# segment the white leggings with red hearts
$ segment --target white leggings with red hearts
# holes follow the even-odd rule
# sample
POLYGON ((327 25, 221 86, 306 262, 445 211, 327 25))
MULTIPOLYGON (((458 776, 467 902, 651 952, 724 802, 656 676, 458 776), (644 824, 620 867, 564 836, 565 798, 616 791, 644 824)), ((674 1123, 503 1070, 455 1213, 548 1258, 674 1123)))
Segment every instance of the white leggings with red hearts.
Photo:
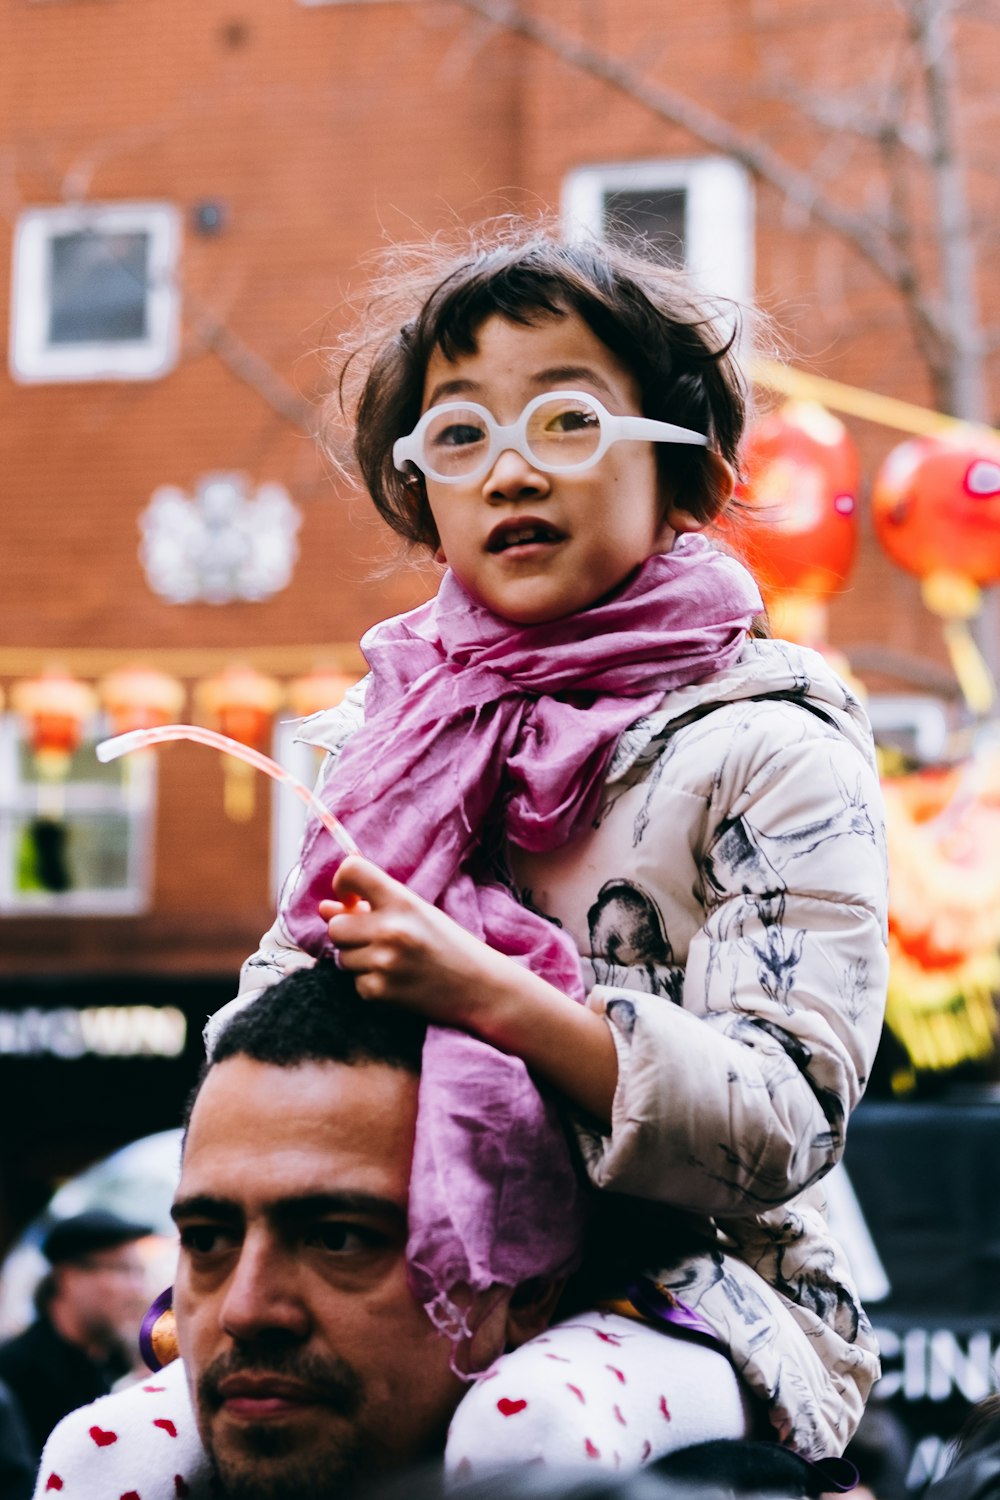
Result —
MULTIPOLYGON (((451 1423, 445 1464, 456 1477, 490 1468, 540 1462, 634 1468, 667 1452, 710 1437, 744 1437, 750 1432, 751 1406, 730 1362, 714 1349, 615 1315, 592 1312, 570 1319, 496 1362, 463 1398, 451 1423)), ((190 1403, 183 1365, 178 1360, 156 1375, 67 1415, 49 1438, 37 1478, 35 1500, 111 1500, 212 1500, 214 1492, 190 1403)))
POLYGON ((653 1328, 619 1315, 593 1311, 574 1316, 497 1361, 463 1397, 450 1426, 446 1450, 446 1469, 458 1478, 490 1468, 540 1462, 551 1466, 585 1464, 624 1469, 636 1468, 672 1450, 713 1438, 745 1438, 752 1432, 753 1410, 750 1397, 724 1353, 671 1329, 653 1328))

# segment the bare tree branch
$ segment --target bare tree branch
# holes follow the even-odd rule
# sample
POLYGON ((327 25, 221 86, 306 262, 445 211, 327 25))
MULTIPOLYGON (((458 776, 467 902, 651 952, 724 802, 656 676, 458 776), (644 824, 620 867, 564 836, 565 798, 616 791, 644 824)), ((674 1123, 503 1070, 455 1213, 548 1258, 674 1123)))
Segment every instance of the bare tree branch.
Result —
POLYGON ((535 16, 527 15, 514 0, 453 0, 459 7, 493 22, 497 26, 545 47, 565 62, 622 91, 660 117, 685 129, 705 144, 741 163, 747 170, 778 190, 785 198, 853 246, 898 292, 907 268, 900 265, 894 245, 884 228, 865 214, 855 213, 818 193, 813 177, 793 166, 771 148, 678 91, 649 79, 629 64, 594 47, 535 16))
POLYGON ((986 388, 976 289, 974 244, 955 125, 955 100, 954 51, 950 27, 952 0, 906 0, 911 35, 923 72, 933 142, 930 163, 932 187, 935 199, 934 231, 937 242, 945 315, 953 353, 949 372, 948 409, 973 422, 987 420, 986 388))
POLYGON ((278 415, 311 437, 315 430, 315 411, 313 405, 287 384, 268 361, 248 345, 189 290, 183 292, 185 314, 202 344, 216 355, 236 377, 252 388, 278 415))
POLYGON ((895 79, 886 82, 884 108, 878 112, 796 90, 798 104, 829 130, 832 141, 874 140, 882 166, 887 206, 856 210, 836 201, 823 180, 832 176, 830 162, 815 162, 803 172, 766 143, 677 90, 648 77, 648 64, 637 66, 523 8, 520 0, 452 0, 477 17, 545 48, 563 62, 618 90, 659 117, 689 132, 705 145, 742 164, 752 174, 778 191, 786 201, 851 246, 899 295, 942 408, 971 421, 988 421, 984 358, 991 346, 981 329, 975 278, 976 238, 965 195, 965 164, 958 139, 953 19, 962 0, 896 0, 906 26, 907 47, 894 64, 895 79), (925 172, 934 205, 933 230, 937 251, 929 275, 915 241, 917 218, 910 182, 915 169, 925 172), (914 113, 922 105, 926 121, 914 113))
POLYGON ((923 162, 930 156, 931 140, 929 131, 920 122, 905 118, 898 90, 880 88, 878 102, 882 107, 872 107, 858 96, 824 93, 803 87, 789 76, 781 81, 780 96, 797 107, 812 123, 839 135, 853 136, 862 141, 878 145, 890 139, 923 162), (889 98, 894 102, 892 110, 886 107, 889 98))
POLYGON ((902 160, 904 149, 899 132, 888 123, 898 118, 904 106, 903 87, 897 82, 891 101, 887 100, 887 127, 877 143, 890 198, 891 233, 901 262, 908 268, 900 282, 903 304, 917 344, 927 364, 936 397, 938 401, 946 387, 950 353, 946 329, 941 325, 939 311, 930 295, 925 292, 914 251, 914 215, 907 162, 902 160))

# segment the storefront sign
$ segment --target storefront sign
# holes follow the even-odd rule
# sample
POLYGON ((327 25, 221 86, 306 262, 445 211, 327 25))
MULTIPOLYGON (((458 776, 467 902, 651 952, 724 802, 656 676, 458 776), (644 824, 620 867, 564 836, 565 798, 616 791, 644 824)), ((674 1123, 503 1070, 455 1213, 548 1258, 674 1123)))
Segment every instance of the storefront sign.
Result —
POLYGON ((137 1005, 96 1006, 79 1009, 68 1007, 0 1010, 0 1056, 27 1057, 50 1057, 72 1060, 87 1056, 107 1058, 178 1057, 183 1053, 187 1038, 187 1020, 182 1010, 172 1006, 137 1005))

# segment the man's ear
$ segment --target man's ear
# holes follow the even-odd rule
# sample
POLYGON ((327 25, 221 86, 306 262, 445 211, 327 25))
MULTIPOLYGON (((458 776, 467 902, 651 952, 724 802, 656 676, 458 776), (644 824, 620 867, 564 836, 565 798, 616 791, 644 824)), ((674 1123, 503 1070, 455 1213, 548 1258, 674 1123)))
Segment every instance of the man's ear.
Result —
POLYGON ((507 1349, 514 1349, 540 1334, 550 1325, 565 1284, 564 1279, 534 1278, 519 1285, 512 1294, 507 1308, 506 1345, 507 1349))
POLYGON ((527 1342, 545 1330, 550 1324, 565 1283, 563 1279, 535 1278, 521 1284, 513 1292, 498 1286, 475 1296, 467 1314, 472 1333, 455 1349, 458 1367, 468 1373, 475 1373, 486 1369, 502 1354, 527 1342))
POLYGON ((725 458, 713 450, 706 450, 705 457, 707 464, 708 480, 699 515, 676 504, 671 504, 665 513, 665 523, 677 534, 699 532, 712 523, 724 510, 733 496, 736 479, 735 471, 725 458))

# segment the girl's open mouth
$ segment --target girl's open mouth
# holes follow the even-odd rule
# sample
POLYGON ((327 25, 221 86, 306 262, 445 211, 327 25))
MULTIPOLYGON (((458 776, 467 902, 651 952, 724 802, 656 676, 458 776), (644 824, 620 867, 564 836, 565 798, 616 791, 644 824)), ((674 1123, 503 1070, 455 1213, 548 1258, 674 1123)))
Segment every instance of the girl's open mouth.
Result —
POLYGON ((551 545, 565 539, 563 533, 545 521, 534 518, 525 518, 505 521, 493 529, 488 539, 486 550, 491 553, 499 553, 513 548, 534 545, 551 545))

